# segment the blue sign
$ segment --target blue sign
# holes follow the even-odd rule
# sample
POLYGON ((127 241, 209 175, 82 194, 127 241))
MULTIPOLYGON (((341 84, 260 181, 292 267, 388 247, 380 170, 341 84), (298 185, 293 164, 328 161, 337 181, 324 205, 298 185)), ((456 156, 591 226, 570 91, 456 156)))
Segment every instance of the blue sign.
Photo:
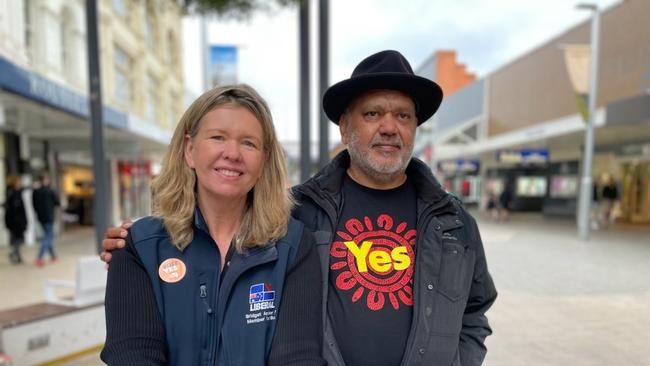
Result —
POLYGON ((234 84, 236 84, 238 79, 237 73, 238 55, 238 50, 236 46, 215 45, 210 47, 209 75, 212 86, 234 84))
MULTIPOLYGON (((86 97, 34 73, 27 71, 0 57, 0 88, 22 96, 29 99, 55 108, 83 118, 89 118, 90 114, 89 109, 89 99, 86 97)), ((103 118, 106 124, 112 127, 126 130, 128 122, 127 115, 107 106, 103 106, 103 118)))

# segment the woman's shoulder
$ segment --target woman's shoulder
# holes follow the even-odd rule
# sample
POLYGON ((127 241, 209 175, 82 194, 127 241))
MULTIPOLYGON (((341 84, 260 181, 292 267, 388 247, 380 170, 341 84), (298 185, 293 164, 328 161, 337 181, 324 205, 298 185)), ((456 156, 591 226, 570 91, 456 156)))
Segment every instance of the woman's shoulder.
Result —
POLYGON ((306 229, 303 222, 294 218, 290 216, 287 229, 287 233, 285 235, 281 240, 286 242, 293 243, 299 243, 302 237, 303 233, 306 229))
POLYGON ((141 241, 153 238, 160 237, 167 237, 168 235, 163 222, 162 218, 154 216, 147 216, 139 219, 133 223, 129 230, 129 233, 134 244, 141 241))

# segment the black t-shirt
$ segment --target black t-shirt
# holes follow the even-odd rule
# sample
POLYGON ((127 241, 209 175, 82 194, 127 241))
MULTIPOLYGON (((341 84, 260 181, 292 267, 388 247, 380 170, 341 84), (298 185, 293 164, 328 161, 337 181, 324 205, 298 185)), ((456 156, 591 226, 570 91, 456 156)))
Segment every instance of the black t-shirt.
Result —
POLYGON ((344 205, 330 252, 328 311, 333 323, 334 333, 346 365, 361 365, 388 366, 399 365, 403 355, 411 325, 413 305, 413 273, 416 237, 416 191, 414 185, 408 181, 399 187, 388 190, 376 190, 359 185, 346 175, 343 182, 342 190, 344 205))

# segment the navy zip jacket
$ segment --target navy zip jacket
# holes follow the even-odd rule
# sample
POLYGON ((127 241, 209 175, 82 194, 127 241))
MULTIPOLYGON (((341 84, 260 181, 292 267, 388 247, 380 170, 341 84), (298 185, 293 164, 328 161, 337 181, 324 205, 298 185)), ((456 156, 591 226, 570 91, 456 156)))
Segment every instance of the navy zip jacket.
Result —
POLYGON ((161 219, 150 217, 139 220, 130 228, 126 248, 114 252, 109 271, 106 298, 107 341, 100 357, 109 365, 299 365, 324 365, 324 360, 320 358, 322 337, 320 306, 322 299, 318 254, 314 249, 313 237, 298 220, 290 219, 287 235, 276 242, 265 246, 228 254, 224 270, 220 271, 219 250, 209 234, 198 208, 195 214, 193 240, 183 253, 172 245, 161 219), (176 277, 165 275, 165 271, 173 272, 176 277))

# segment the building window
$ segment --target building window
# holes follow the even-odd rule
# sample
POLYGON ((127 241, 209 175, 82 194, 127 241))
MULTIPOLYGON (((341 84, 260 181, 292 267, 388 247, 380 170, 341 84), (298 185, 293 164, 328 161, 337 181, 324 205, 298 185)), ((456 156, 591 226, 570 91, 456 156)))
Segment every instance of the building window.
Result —
POLYGON ((177 61, 178 53, 175 37, 172 31, 170 31, 172 30, 168 31, 167 40, 167 45, 168 53, 167 58, 168 63, 173 67, 177 65, 177 61))
POLYGON ((69 81, 74 81, 74 71, 75 69, 74 50, 72 42, 73 40, 73 32, 72 27, 74 23, 73 17, 70 9, 66 7, 63 10, 61 15, 60 32, 61 65, 64 77, 69 81))
POLYGON ((144 10, 143 13, 144 17, 143 21, 144 27, 144 37, 146 45, 150 49, 155 49, 157 39, 156 34, 157 21, 155 12, 151 2, 147 1, 144 6, 144 10))
POLYGON ((126 8, 125 0, 112 0, 112 6, 115 13, 122 18, 126 18, 127 13, 126 8))
POLYGON ((145 94, 145 116, 147 120, 152 122, 156 122, 156 117, 158 94, 158 82, 153 76, 148 74, 145 81, 146 85, 145 94))
POLYGON ((130 106, 131 92, 132 88, 131 84, 130 71, 132 66, 132 62, 130 56, 118 46, 114 46, 114 100, 121 106, 127 108, 130 106))
POLYGON ((28 57, 31 57, 33 42, 32 18, 31 14, 30 1, 24 1, 24 29, 25 47, 28 57))
POLYGON ((69 60, 69 58, 68 51, 66 46, 68 41, 67 39, 68 35, 66 23, 66 19, 64 17, 62 20, 61 18, 60 29, 60 38, 61 44, 60 42, 61 54, 61 64, 64 70, 65 68, 66 70, 66 65, 69 60))
POLYGON ((169 108, 168 115, 168 127, 169 127, 173 128, 177 123, 176 107, 178 99, 178 97, 175 93, 171 93, 170 96, 170 100, 168 104, 169 108))

